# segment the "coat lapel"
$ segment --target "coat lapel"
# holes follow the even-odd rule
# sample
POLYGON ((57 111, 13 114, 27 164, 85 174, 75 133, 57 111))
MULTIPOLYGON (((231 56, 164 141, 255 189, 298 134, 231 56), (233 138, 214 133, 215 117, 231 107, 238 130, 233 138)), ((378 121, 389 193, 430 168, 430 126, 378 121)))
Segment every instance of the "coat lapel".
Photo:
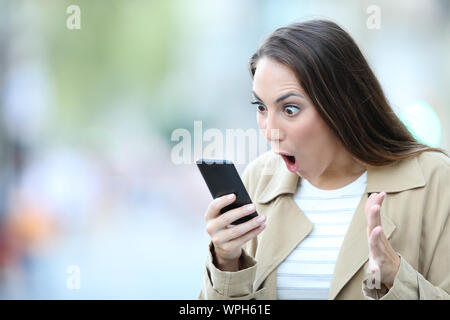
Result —
POLYGON ((313 225, 301 211, 293 199, 291 195, 279 197, 269 210, 276 208, 278 214, 271 215, 267 220, 265 234, 261 239, 259 245, 259 249, 256 253, 255 258, 260 264, 256 274, 255 286, 257 289, 262 282, 295 248, 313 229, 313 225))
POLYGON ((313 226, 297 205, 292 196, 295 192, 300 178, 297 174, 292 173, 288 171, 281 157, 277 156, 270 159, 263 170, 261 179, 268 179, 265 183, 261 184, 260 188, 256 193, 260 195, 255 200, 258 212, 267 216, 266 228, 261 237, 255 257, 259 264, 256 273, 254 288, 258 288, 264 280, 289 254, 312 230, 313 226))

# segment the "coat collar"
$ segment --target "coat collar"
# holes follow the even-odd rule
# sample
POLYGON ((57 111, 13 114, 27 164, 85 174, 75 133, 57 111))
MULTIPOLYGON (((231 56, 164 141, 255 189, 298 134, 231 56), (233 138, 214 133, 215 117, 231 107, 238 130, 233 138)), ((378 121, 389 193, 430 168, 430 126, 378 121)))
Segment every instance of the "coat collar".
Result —
MULTIPOLYGON (((275 199, 274 203, 277 207, 277 214, 272 215, 267 221, 267 227, 260 240, 260 245, 255 257, 260 263, 257 273, 255 283, 256 289, 262 283, 269 273, 273 271, 290 253, 313 229, 313 225, 296 204, 292 197, 301 178, 297 175, 288 171, 281 156, 276 155, 270 158, 261 174, 266 182, 258 186, 258 197, 254 200, 258 204, 264 205, 275 199)), ((358 205, 349 227, 336 262, 334 274, 329 293, 329 299, 334 299, 345 285, 364 264, 368 259, 368 243, 366 233, 366 216, 364 210, 365 204, 370 193, 386 191, 387 195, 384 201, 389 201, 389 193, 425 186, 425 179, 416 156, 408 159, 398 161, 393 164, 380 167, 367 166, 367 184, 363 195, 358 205)), ((392 220, 385 213, 386 206, 382 206, 381 211, 382 224, 385 235, 389 239, 396 227, 392 220)))
MULTIPOLYGON (((367 166, 367 186, 365 192, 369 193, 385 191, 387 193, 398 192, 424 186, 425 184, 425 179, 420 166, 416 157, 412 157, 407 159, 401 160, 389 165, 383 166, 367 166)), ((265 167, 263 171, 263 175, 271 175, 271 178, 255 201, 259 203, 267 203, 282 194, 294 194, 301 179, 298 175, 287 170, 281 157, 274 154, 274 158, 269 159, 270 164, 265 167)))

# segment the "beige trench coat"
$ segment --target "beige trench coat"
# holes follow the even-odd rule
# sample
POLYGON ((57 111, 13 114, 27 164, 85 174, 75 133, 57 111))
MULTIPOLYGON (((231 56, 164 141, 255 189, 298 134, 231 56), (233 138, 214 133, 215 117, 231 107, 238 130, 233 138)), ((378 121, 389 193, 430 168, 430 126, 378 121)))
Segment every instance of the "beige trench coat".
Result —
MULTIPOLYGON (((336 262, 328 299, 450 299, 450 159, 439 152, 425 152, 420 155, 383 167, 367 166, 367 186, 351 221, 336 262), (364 207, 370 193, 383 191, 387 192, 381 208, 381 218, 383 230, 390 243, 402 260, 392 288, 388 292, 366 287, 368 258, 368 242, 366 234, 366 218, 364 207)), ((199 299, 276 299, 276 277, 277 267, 290 253, 313 229, 313 225, 304 214, 293 199, 300 177, 288 171, 281 157, 270 151, 260 156, 249 164, 242 175, 243 180, 258 213, 267 216, 266 229, 255 238, 244 245, 240 261, 244 269, 236 272, 227 272, 217 269, 212 262, 212 243, 209 244, 203 281, 199 299)))

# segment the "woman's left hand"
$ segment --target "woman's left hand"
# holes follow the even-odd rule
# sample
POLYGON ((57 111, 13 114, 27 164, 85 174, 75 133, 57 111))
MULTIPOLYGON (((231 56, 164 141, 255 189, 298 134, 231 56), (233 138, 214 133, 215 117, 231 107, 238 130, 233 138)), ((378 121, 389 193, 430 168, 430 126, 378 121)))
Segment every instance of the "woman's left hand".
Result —
POLYGON ((369 246, 369 271, 375 279, 376 282, 384 284, 389 290, 392 286, 400 265, 400 258, 391 245, 383 232, 381 224, 380 209, 384 198, 386 194, 384 191, 380 193, 372 193, 368 199, 365 208, 367 220, 367 235, 369 246))

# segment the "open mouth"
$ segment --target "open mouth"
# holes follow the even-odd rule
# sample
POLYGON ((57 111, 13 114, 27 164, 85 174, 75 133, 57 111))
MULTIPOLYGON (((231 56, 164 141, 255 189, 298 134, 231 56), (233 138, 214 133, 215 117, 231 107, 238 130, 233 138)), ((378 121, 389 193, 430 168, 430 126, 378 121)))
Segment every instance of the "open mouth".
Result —
POLYGON ((280 154, 285 162, 288 170, 294 173, 296 173, 298 170, 298 164, 296 159, 295 156, 284 154, 280 154))
POLYGON ((286 156, 287 159, 290 163, 295 164, 295 157, 293 156, 287 155, 289 156, 286 156))

